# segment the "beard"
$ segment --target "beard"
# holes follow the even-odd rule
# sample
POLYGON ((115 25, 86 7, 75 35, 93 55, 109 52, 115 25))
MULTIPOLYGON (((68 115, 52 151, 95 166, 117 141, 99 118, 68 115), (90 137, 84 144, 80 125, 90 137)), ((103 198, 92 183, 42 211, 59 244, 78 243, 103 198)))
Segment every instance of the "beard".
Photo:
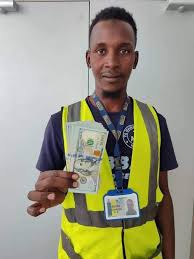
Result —
POLYGON ((108 91, 104 90, 103 89, 102 94, 104 98, 116 99, 120 98, 122 94, 122 90, 118 89, 120 90, 112 91, 108 91))

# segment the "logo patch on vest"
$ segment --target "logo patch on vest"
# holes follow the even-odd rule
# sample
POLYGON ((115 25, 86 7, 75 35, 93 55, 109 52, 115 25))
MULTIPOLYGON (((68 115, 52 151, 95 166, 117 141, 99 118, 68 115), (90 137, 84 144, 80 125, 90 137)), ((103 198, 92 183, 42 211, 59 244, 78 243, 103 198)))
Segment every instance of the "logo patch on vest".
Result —
POLYGON ((123 140, 126 145, 132 149, 133 148, 134 134, 134 125, 130 125, 126 127, 123 132, 123 140))

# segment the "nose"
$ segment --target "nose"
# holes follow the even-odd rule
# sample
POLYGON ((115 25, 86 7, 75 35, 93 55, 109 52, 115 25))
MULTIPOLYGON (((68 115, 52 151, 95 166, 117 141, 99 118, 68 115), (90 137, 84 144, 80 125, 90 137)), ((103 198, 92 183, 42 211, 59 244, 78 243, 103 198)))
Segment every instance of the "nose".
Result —
POLYGON ((106 57, 105 63, 105 67, 110 68, 115 68, 119 67, 120 61, 119 63, 119 58, 116 53, 112 52, 109 52, 106 57))

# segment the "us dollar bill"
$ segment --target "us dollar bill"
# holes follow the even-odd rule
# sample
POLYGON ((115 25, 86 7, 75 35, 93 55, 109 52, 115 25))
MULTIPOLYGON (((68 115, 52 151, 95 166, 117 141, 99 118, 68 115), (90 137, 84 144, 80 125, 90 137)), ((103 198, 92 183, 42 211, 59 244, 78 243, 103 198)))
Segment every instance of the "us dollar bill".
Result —
POLYGON ((84 193, 95 193, 98 191, 99 183, 99 178, 100 168, 101 162, 106 145, 107 140, 108 132, 100 123, 85 122, 79 122, 76 124, 75 122, 67 125, 68 129, 67 131, 68 139, 68 153, 66 157, 67 167, 69 167, 69 170, 75 172, 79 175, 78 184, 79 184, 78 188, 69 188, 69 192, 84 193))

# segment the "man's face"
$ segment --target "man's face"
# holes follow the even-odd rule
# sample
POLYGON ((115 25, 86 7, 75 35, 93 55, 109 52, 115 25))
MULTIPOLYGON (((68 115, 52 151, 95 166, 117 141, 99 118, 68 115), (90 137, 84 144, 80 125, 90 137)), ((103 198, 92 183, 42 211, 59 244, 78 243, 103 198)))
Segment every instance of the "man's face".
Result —
POLYGON ((127 205, 128 209, 133 209, 134 207, 133 201, 131 200, 127 200, 127 205))
POLYGON ((95 78, 96 90, 108 92, 118 92, 127 88, 127 82, 131 73, 132 69, 135 68, 138 60, 138 54, 135 50, 135 37, 133 29, 128 23, 118 20, 109 20, 107 21, 102 21, 96 24, 93 28, 90 40, 90 49, 86 55, 87 64, 92 70, 95 78))

